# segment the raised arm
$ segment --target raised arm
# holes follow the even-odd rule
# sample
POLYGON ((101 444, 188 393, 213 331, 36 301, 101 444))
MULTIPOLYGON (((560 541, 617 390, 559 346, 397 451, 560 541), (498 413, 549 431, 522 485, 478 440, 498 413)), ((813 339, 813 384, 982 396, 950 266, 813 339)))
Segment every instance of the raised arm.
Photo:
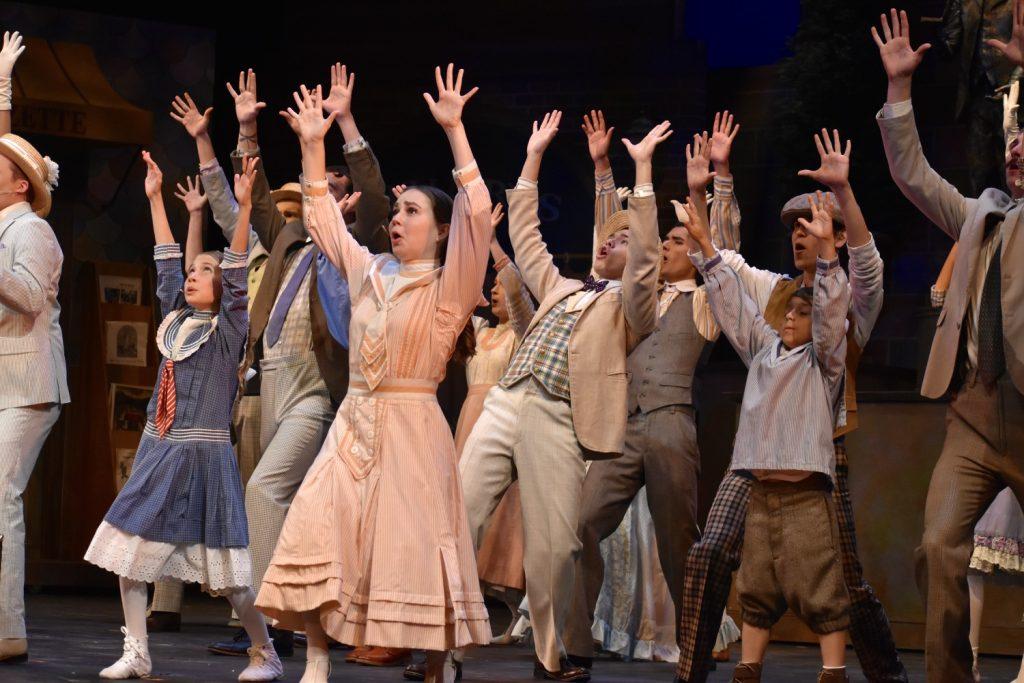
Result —
MULTIPOLYGON (((303 218, 308 232, 321 251, 347 279, 352 290, 357 291, 364 280, 372 258, 368 250, 360 246, 350 234, 341 215, 340 208, 328 191, 324 143, 324 138, 336 116, 333 112, 325 119, 322 104, 322 92, 319 86, 312 91, 301 85, 299 93, 292 93, 297 107, 280 112, 299 139, 302 155, 303 218)), ((253 183, 254 202, 259 183, 259 173, 253 183)))
POLYGON ((323 102, 324 110, 328 114, 338 112, 335 120, 343 135, 345 160, 351 174, 353 192, 360 192, 362 197, 355 209, 355 222, 351 229, 356 240, 374 253, 385 253, 390 246, 386 228, 390 206, 378 160, 357 127, 351 106, 356 74, 348 71, 346 65, 337 63, 331 67, 331 86, 328 96, 323 102))
POLYGON ((740 128, 739 124, 734 122, 734 116, 728 110, 715 114, 710 142, 710 160, 714 167, 713 188, 713 197, 710 207, 710 227, 713 244, 720 249, 740 250, 740 228, 741 216, 738 203, 733 192, 733 181, 730 165, 731 148, 740 128))
MULTIPOLYGON (((239 124, 239 134, 236 150, 232 154, 233 169, 236 174, 243 171, 243 159, 247 156, 255 157, 260 155, 257 133, 257 118, 259 113, 266 105, 258 100, 256 74, 250 69, 246 72, 240 72, 238 90, 229 82, 227 88, 235 103, 236 118, 239 124)), ((261 158, 252 188, 252 200, 251 225, 263 247, 270 251, 286 223, 270 196, 270 188, 261 158)))
POLYGON ((183 304, 182 286, 185 282, 181 266, 181 255, 180 246, 175 242, 169 224, 162 196, 162 171, 147 151, 142 151, 142 157, 147 167, 147 173, 144 183, 145 192, 149 201, 155 241, 154 255, 157 271, 157 296, 161 306, 162 318, 183 304))
POLYGON ((802 169, 797 175, 810 178, 827 186, 833 192, 844 220, 850 257, 850 279, 852 290, 855 340, 861 349, 865 346, 880 313, 883 300, 883 263, 849 181, 850 156, 853 143, 847 139, 844 150, 838 131, 834 129, 831 134, 823 128, 820 135, 815 134, 814 139, 820 158, 820 166, 817 170, 802 169))
POLYGON ((592 110, 588 114, 584 114, 582 128, 587 138, 588 150, 594 164, 595 182, 594 235, 592 242, 592 263, 596 259, 597 251, 601 245, 600 237, 603 232, 603 227, 610 215, 622 209, 622 200, 616 189, 609 158, 609 148, 614 127, 607 127, 602 110, 592 110))
POLYGON ((697 211, 703 218, 704 225, 709 223, 706 189, 709 183, 717 176, 717 171, 710 171, 712 144, 706 131, 701 134, 694 134, 692 142, 687 144, 685 151, 687 183, 689 194, 697 211))
MULTIPOLYGON (((501 283, 509 316, 509 321, 518 342, 523 339, 536 310, 532 300, 518 269, 501 247, 495 234, 492 238, 490 249, 497 280, 501 283)), ((499 202, 493 206, 491 217, 492 229, 496 232, 503 217, 503 205, 499 202)))
POLYGON ((812 310, 812 339, 816 357, 834 399, 842 383, 846 367, 846 319, 850 304, 850 287, 846 276, 839 263, 828 198, 819 193, 810 201, 811 221, 802 217, 797 219, 800 225, 819 240, 820 250, 816 269, 812 310))
POLYGON ((629 212, 629 239, 627 260, 622 279, 623 297, 623 308, 627 324, 634 335, 643 338, 657 327, 658 314, 657 285, 660 257, 660 248, 657 220, 657 209, 652 180, 652 157, 657 146, 672 135, 671 124, 666 120, 654 127, 639 143, 635 144, 624 138, 623 142, 635 163, 636 171, 636 183, 633 194, 628 200, 629 212))
POLYGON ((16 62, 26 47, 22 45, 23 39, 20 33, 16 31, 12 32, 4 31, 3 45, 0 51, 0 135, 12 132, 12 122, 11 115, 13 91, 13 70, 16 62))
POLYGON ((884 13, 881 17, 882 34, 874 27, 870 30, 877 45, 888 80, 887 102, 877 117, 891 175, 903 194, 930 220, 954 239, 958 239, 960 229, 966 216, 969 200, 931 168, 923 153, 910 102, 912 76, 930 45, 925 43, 916 50, 910 48, 909 21, 905 11, 891 10, 892 25, 884 13))
POLYGON ((450 62, 444 78, 440 67, 435 68, 435 78, 438 90, 436 100, 425 92, 423 96, 434 119, 443 129, 449 141, 455 166, 453 175, 459 190, 455 198, 447 242, 445 264, 440 277, 436 331, 454 340, 466 323, 476 306, 484 280, 493 233, 490 196, 473 156, 462 120, 464 106, 478 91, 477 86, 462 94, 463 69, 456 70, 450 62))
POLYGON ((258 158, 246 158, 243 167, 243 173, 235 175, 234 190, 239 203, 238 224, 233 232, 233 238, 222 259, 222 292, 218 328, 224 336, 232 353, 239 353, 246 342, 248 330, 248 302, 246 270, 248 242, 247 230, 251 208, 251 193, 254 177, 257 171, 258 158))
POLYGON ((192 177, 187 175, 186 180, 187 187, 178 182, 175 189, 175 196, 184 203, 189 217, 185 256, 185 271, 187 272, 195 258, 204 250, 204 244, 203 228, 205 208, 207 204, 207 195, 203 194, 199 176, 192 177))
POLYGON ((542 301, 548 292, 565 279, 558 271, 540 233, 540 220, 538 214, 538 198, 537 181, 541 160, 545 151, 557 132, 561 114, 556 110, 546 114, 542 122, 533 121, 533 131, 527 145, 527 154, 521 174, 515 188, 506 192, 509 210, 509 233, 514 252, 515 261, 529 290, 538 301, 542 301))
MULTIPOLYGON (((201 113, 188 92, 176 97, 171 104, 170 117, 180 123, 186 131, 196 142, 199 167, 202 183, 212 211, 214 220, 221 229, 226 240, 231 241, 237 221, 238 208, 234 198, 226 175, 216 158, 209 130, 213 108, 208 108, 201 113)), ((250 241, 256 239, 254 232, 250 236, 250 241)), ((251 229, 247 225, 246 232, 251 229)))
POLYGON ((688 238, 691 243, 691 258, 705 280, 704 293, 720 329, 724 332, 745 365, 749 366, 756 354, 766 345, 777 341, 778 336, 762 317, 761 312, 754 300, 749 296, 738 275, 722 258, 712 243, 706 217, 700 213, 691 196, 685 205, 688 217, 688 238))

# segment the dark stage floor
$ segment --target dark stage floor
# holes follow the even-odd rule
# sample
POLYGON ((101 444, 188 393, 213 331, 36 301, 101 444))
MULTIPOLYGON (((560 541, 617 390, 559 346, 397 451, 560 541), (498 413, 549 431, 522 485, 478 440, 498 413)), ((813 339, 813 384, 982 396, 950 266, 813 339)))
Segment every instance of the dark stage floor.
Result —
MULTIPOLYGON (((11 683, 26 681, 97 681, 97 672, 120 656, 122 618, 118 599, 114 594, 79 596, 43 594, 28 597, 30 661, 27 665, 0 666, 0 682, 11 683)), ((149 680, 170 681, 234 681, 245 664, 244 659, 207 655, 204 645, 211 640, 230 637, 233 631, 224 626, 229 614, 228 603, 189 593, 186 598, 185 623, 182 633, 153 635, 150 643, 156 672, 149 680)), ((521 647, 479 648, 467 655, 464 681, 532 682, 532 651, 521 647)), ((817 648, 777 644, 770 649, 765 681, 814 681, 819 664, 817 648)), ((601 658, 595 666, 594 682, 623 683, 669 682, 674 674, 671 663, 631 663, 601 658)), ((380 669, 344 664, 344 653, 335 651, 333 681, 403 681, 400 668, 380 669)), ((987 681, 1009 681, 1017 674, 1019 659, 992 657, 983 659, 983 672, 987 681)), ((304 651, 297 649, 296 656, 285 660, 285 681, 297 682, 303 673, 304 651)), ((904 653, 912 682, 924 680, 921 653, 904 653)), ((712 674, 710 681, 728 681, 732 666, 728 663, 712 674)), ((851 680, 863 681, 852 650, 849 651, 851 680)), ((495 622, 503 626, 508 613, 503 611, 494 614, 495 622)))

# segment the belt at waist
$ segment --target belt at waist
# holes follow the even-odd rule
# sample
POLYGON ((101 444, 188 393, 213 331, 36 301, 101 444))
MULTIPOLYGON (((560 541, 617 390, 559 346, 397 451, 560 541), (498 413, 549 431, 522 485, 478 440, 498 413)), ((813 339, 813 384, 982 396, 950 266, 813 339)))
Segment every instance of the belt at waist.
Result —
POLYGON ((474 395, 488 392, 492 388, 498 383, 478 383, 476 384, 472 384, 467 387, 467 395, 474 395))
MULTIPOLYGON (((163 435, 162 440, 175 442, 190 441, 203 441, 225 443, 231 444, 230 431, 226 429, 186 428, 172 428, 163 435)), ((153 422, 147 421, 144 430, 144 434, 161 441, 158 429, 153 422)))
POLYGON ((402 378, 385 378, 372 390, 363 378, 354 375, 350 380, 348 391, 348 395, 361 396, 375 396, 393 398, 400 397, 406 399, 436 401, 437 383, 431 380, 402 378))

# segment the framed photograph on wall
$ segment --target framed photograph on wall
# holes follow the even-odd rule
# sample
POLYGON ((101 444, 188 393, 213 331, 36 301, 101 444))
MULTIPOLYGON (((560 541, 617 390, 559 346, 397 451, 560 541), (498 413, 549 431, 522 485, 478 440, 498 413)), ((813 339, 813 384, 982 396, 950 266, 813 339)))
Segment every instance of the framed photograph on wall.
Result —
POLYGON ((147 366, 148 323, 144 322, 124 321, 106 321, 106 363, 116 365, 147 366))
POLYGON ((140 433, 144 430, 147 418, 147 408, 153 391, 152 387, 111 384, 109 401, 111 418, 110 429, 116 431, 140 433))
POLYGON ((102 302, 110 304, 127 304, 138 305, 142 304, 141 297, 142 279, 138 278, 109 275, 99 275, 99 287, 102 302))

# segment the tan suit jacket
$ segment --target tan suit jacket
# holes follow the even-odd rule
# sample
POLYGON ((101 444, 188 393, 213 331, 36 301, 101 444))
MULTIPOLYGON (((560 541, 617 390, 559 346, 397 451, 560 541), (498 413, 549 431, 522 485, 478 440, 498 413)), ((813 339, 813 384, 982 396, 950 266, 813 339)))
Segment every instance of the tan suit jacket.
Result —
MULTIPOLYGON (((627 413, 627 384, 626 357, 633 348, 657 327, 657 283, 659 246, 655 196, 629 198, 630 226, 629 254, 620 289, 609 289, 587 303, 570 335, 568 357, 572 414, 575 433, 588 458, 597 459, 622 455, 627 413)), ((560 275, 541 237, 538 213, 538 193, 536 189, 514 189, 507 192, 511 241, 515 252, 515 262, 527 286, 540 303, 526 334, 559 302, 582 288, 583 282, 560 275)))
POLYGON ((912 111, 904 115, 878 120, 892 177, 903 193, 923 214, 959 243, 959 251, 944 305, 939 316, 921 391, 925 397, 938 398, 948 389, 953 374, 962 327, 970 298, 970 286, 980 274, 977 264, 986 226, 990 222, 1002 222, 1001 281, 1001 302, 1005 354, 1008 373, 1018 391, 1024 392, 1024 277, 1020 277, 1024 264, 1024 238, 1019 225, 1022 207, 1001 190, 988 188, 977 198, 967 198, 930 167, 923 153, 912 111))

